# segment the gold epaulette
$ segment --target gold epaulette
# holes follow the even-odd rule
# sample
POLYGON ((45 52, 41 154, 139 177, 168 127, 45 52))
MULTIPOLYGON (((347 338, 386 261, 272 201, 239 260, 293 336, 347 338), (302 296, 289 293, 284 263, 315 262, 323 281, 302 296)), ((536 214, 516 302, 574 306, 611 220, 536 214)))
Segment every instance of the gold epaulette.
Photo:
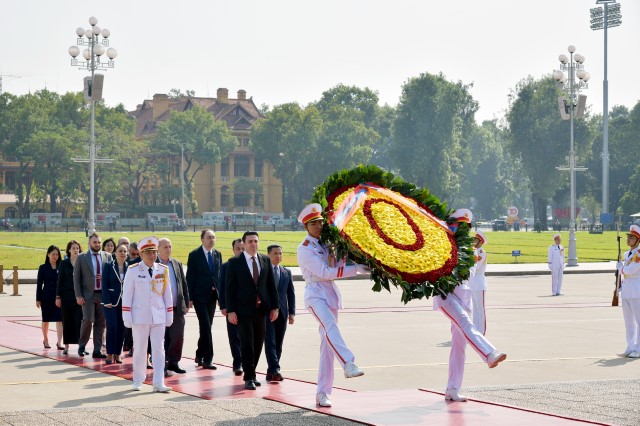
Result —
POLYGON ((137 263, 132 264, 128 266, 130 268, 138 266, 141 262, 137 262, 137 263))

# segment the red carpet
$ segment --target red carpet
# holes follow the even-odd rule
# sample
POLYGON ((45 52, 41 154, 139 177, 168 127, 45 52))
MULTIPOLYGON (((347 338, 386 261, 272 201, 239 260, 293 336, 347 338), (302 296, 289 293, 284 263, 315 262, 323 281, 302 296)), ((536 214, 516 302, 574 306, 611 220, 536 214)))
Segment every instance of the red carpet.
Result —
MULTIPOLYGON (((601 424, 539 413, 502 405, 477 401, 462 403, 445 402, 442 395, 428 390, 397 390, 366 392, 357 392, 335 388, 331 397, 334 408, 319 408, 315 406, 315 384, 291 379, 275 384, 265 383, 263 374, 257 375, 262 384, 256 391, 245 391, 242 376, 236 377, 229 366, 218 365, 215 371, 198 369, 193 361, 183 358, 181 365, 188 373, 165 378, 165 383, 175 391, 205 399, 263 398, 367 424, 386 425, 419 425, 423 424, 472 425, 501 425, 536 426, 540 425, 601 424)), ((73 345, 69 355, 63 355, 61 350, 41 348, 40 321, 38 317, 0 317, 0 346, 40 356, 131 380, 132 372, 131 359, 125 356, 123 364, 108 365, 102 360, 95 360, 89 355, 81 359, 73 349, 77 350, 77 346, 73 345), (23 323, 33 321, 32 325, 23 323)))

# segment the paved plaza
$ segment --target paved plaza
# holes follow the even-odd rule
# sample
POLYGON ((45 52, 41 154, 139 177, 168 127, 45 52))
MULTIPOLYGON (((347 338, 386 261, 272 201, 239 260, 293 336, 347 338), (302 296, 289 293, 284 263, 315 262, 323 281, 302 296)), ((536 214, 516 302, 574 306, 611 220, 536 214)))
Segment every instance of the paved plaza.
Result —
MULTIPOLYGON (((562 297, 552 297, 549 275, 504 275, 508 268, 495 265, 488 279, 487 310, 487 338, 500 350, 508 353, 508 359, 497 368, 489 369, 472 350, 468 350, 463 392, 471 398, 607 424, 636 425, 640 423, 640 409, 636 401, 640 390, 640 361, 616 357, 626 347, 621 308, 611 306, 613 274, 597 272, 609 267, 601 263, 598 268, 565 275, 562 297)), ((0 424, 272 424, 348 424, 347 420, 259 398, 214 400, 207 401, 182 393, 152 394, 149 386, 141 393, 128 392, 131 382, 119 377, 0 346, 0 424)), ((356 356, 356 363, 366 372, 364 377, 346 380, 337 370, 335 386, 359 392, 404 392, 410 388, 443 392, 446 382, 450 340, 450 323, 442 314, 433 311, 431 301, 413 301, 406 305, 401 304, 399 291, 374 293, 368 280, 346 280, 340 284, 345 306, 340 316, 342 333, 356 356)), ((281 365, 286 378, 315 383, 318 363, 318 332, 315 320, 302 309, 304 282, 295 281, 298 310, 295 324, 288 328, 281 365)), ((0 294, 0 316, 25 317, 18 322, 24 326, 39 326, 39 313, 35 306, 35 286, 26 284, 20 287, 21 298, 0 294)), ((231 362, 223 316, 216 314, 213 327, 215 363, 228 366, 231 362)), ((184 366, 192 363, 198 334, 195 314, 191 311, 187 317, 184 366)), ((528 273, 543 273, 541 265, 521 265, 515 269, 528 273)), ((264 355, 257 371, 267 371, 264 355)), ((311 386, 307 399, 313 403, 314 392, 311 386)), ((34 341, 32 347, 40 349, 41 341, 34 341)), ((55 342, 53 330, 49 341, 55 342)), ((69 357, 77 357, 71 349, 69 357)))

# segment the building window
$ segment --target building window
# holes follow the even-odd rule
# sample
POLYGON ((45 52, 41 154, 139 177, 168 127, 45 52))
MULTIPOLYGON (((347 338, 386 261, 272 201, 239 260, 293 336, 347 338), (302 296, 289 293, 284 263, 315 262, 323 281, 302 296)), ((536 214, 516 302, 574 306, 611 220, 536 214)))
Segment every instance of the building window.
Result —
POLYGON ((261 160, 255 160, 254 163, 254 176, 258 178, 259 177, 263 177, 263 161, 261 160))
POLYGON ((220 204, 222 208, 229 207, 229 200, 230 202, 229 193, 229 187, 225 185, 221 187, 221 197, 220 204))
POLYGON ((17 209, 14 207, 8 207, 5 209, 5 213, 4 217, 8 219, 16 219, 17 217, 17 209))
POLYGON ((220 164, 221 170, 221 176, 224 177, 229 177, 229 173, 230 169, 229 164, 229 158, 225 158, 227 159, 222 160, 220 164))
POLYGON ((5 173, 5 187, 6 189, 11 191, 15 191, 15 172, 9 171, 5 173))
POLYGON ((248 156, 235 156, 234 161, 234 177, 249 177, 250 165, 250 161, 248 156))

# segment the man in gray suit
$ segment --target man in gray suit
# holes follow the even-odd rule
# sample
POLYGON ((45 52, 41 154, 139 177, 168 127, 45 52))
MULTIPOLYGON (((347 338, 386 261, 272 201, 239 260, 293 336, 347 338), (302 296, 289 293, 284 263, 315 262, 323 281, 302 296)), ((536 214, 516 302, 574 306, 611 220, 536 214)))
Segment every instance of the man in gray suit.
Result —
POLYGON ((291 271, 280 265, 282 261, 282 246, 275 244, 267 248, 274 272, 274 277, 279 299, 280 314, 274 322, 267 321, 266 325, 265 346, 265 353, 268 364, 268 368, 266 376, 266 380, 270 382, 284 380, 280 372, 280 360, 282 353, 283 342, 287 327, 287 323, 293 326, 295 317, 295 295, 291 271))
POLYGON ((158 254, 159 262, 169 267, 169 275, 173 305, 174 318, 171 326, 166 328, 164 344, 165 348, 165 369, 180 374, 187 372, 178 365, 182 355, 184 340, 185 316, 189 310, 189 296, 187 284, 182 263, 176 259, 171 257, 172 249, 171 241, 167 238, 160 238, 158 246, 158 254))
POLYGON ((77 303, 82 306, 83 316, 80 333, 78 355, 82 357, 89 354, 85 351, 85 347, 88 342, 93 328, 93 358, 106 358, 106 355, 102 353, 103 337, 106 323, 104 311, 102 305, 102 271, 104 263, 112 261, 111 254, 101 251, 102 239, 96 232, 89 237, 89 250, 78 256, 74 270, 74 289, 77 303))

